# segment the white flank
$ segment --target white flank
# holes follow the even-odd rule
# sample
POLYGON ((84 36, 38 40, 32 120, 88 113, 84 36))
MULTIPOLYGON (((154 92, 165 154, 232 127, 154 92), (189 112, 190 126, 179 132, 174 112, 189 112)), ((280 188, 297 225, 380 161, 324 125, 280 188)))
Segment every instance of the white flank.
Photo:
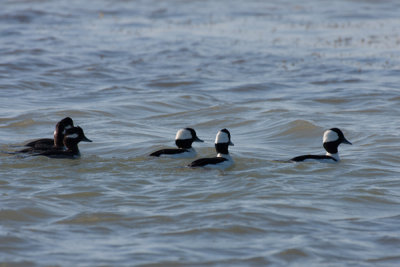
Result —
POLYGON ((176 140, 184 140, 191 139, 193 138, 191 132, 188 130, 184 129, 180 129, 177 133, 175 139, 176 140))
POLYGON ((215 169, 224 170, 234 165, 234 161, 233 160, 229 154, 222 154, 220 153, 216 156, 218 157, 222 157, 226 159, 228 159, 227 160, 217 164, 209 164, 204 166, 204 168, 211 169, 215 169))
POLYGON ((339 154, 338 153, 332 154, 328 152, 326 152, 326 155, 331 157, 337 160, 336 162, 339 162, 340 160, 339 154))
POLYGON ((329 130, 325 131, 325 132, 323 136, 323 143, 337 141, 339 138, 338 134, 336 132, 329 130))

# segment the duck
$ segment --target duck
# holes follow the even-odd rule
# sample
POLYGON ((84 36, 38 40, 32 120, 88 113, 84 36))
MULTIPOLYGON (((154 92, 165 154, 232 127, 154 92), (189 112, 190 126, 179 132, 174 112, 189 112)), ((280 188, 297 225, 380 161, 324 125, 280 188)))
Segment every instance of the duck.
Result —
POLYGON ((192 146, 192 142, 205 142, 197 137, 196 131, 192 128, 184 128, 177 131, 175 139, 175 143, 178 148, 172 148, 162 149, 154 152, 149 155, 155 157, 181 158, 194 158, 197 154, 196 150, 192 146))
POLYGON ((17 152, 24 153, 32 153, 45 151, 52 150, 64 150, 65 148, 63 141, 66 130, 70 129, 70 128, 74 127, 73 121, 70 117, 66 117, 57 123, 54 132, 54 139, 48 138, 44 138, 35 140, 25 144, 28 148, 19 151, 17 152))
POLYGON ((65 150, 61 150, 57 149, 49 150, 39 153, 38 153, 33 156, 45 156, 51 158, 71 158, 69 159, 79 158, 81 154, 78 147, 78 143, 82 141, 85 142, 92 142, 92 140, 88 139, 85 135, 82 128, 78 126, 77 127, 73 127, 66 130, 64 136, 63 143, 66 149, 65 150))
POLYGON ((201 158, 194 161, 187 166, 193 168, 201 167, 205 168, 214 169, 224 170, 230 167, 235 163, 229 153, 229 146, 235 146, 231 140, 231 134, 226 128, 219 130, 216 136, 215 143, 215 148, 217 153, 216 157, 205 158, 201 158))
POLYGON ((332 128, 325 131, 323 137, 323 146, 326 151, 326 155, 303 155, 295 157, 289 160, 294 162, 298 162, 315 161, 329 163, 336 163, 340 161, 339 153, 338 148, 340 144, 345 144, 352 145, 352 143, 345 138, 343 132, 338 128, 332 128))

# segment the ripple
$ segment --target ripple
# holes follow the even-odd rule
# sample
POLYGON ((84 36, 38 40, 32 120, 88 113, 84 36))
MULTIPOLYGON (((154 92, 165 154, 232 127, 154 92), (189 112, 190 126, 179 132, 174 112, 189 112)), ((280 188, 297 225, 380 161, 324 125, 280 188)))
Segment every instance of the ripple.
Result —
POLYGON ((107 223, 119 221, 124 220, 125 217, 119 214, 110 212, 97 212, 95 213, 81 213, 66 219, 60 220, 56 222, 59 224, 75 224, 92 225, 102 223, 107 223))
POLYGON ((360 79, 347 79, 343 80, 337 79, 326 79, 328 80, 319 81, 315 81, 311 82, 311 84, 318 85, 327 85, 336 84, 340 84, 345 83, 343 84, 354 83, 360 83, 364 81, 360 79))
POLYGON ((103 194, 99 192, 75 192, 77 193, 64 194, 56 195, 56 197, 63 199, 76 199, 89 198, 102 196, 103 194))
POLYGON ((320 128, 311 122, 304 120, 295 120, 283 126, 282 128, 285 129, 280 131, 282 132, 278 134, 281 136, 290 136, 303 137, 307 137, 309 138, 315 135, 316 129, 320 129, 320 128))
POLYGON ((24 222, 24 223, 40 221, 41 220, 51 217, 53 215, 46 210, 38 208, 22 208, 20 209, 14 210, 8 209, 4 209, 0 210, 0 217, 3 222, 7 221, 11 222, 24 222))
POLYGON ((99 0, 94 5, 86 1, 20 1, 3 1, 0 13, 2 44, 0 48, 0 151, 0 194, 0 257, 4 264, 42 266, 71 264, 76 265, 220 266, 315 265, 394 265, 398 262, 399 182, 399 104, 398 82, 400 59, 398 52, 399 37, 398 4, 393 1, 332 1, 327 5, 315 0, 299 3, 295 1, 208 1, 206 5, 200 1, 135 1, 134 6, 125 0, 115 1, 99 0), (236 166, 226 171, 194 171, 185 167, 191 160, 151 159, 147 155, 157 148, 174 146, 175 132, 182 127, 194 127, 205 143, 195 145, 199 157, 215 155, 214 141, 216 132, 225 127, 231 131, 234 146, 230 150, 236 166), (70 115, 94 142, 80 145, 82 156, 79 160, 56 160, 39 157, 22 157, 8 154, 32 138, 51 137, 56 121, 70 115), (321 143, 323 129, 341 126, 354 145, 340 150, 343 160, 337 164, 293 164, 273 160, 316 151, 324 152, 321 143))
POLYGON ((170 88, 181 87, 186 86, 197 85, 201 83, 194 81, 183 81, 177 82, 157 81, 153 81, 155 82, 148 83, 147 86, 153 87, 168 88, 166 89, 170 88))
POLYGON ((309 256, 304 250, 296 248, 290 248, 292 249, 287 249, 280 252, 274 255, 286 261, 296 261, 309 256))
POLYGON ((243 225, 227 225, 222 228, 208 227, 210 228, 200 228, 184 230, 183 231, 171 232, 166 233, 163 235, 170 236, 184 236, 185 238, 189 236, 206 235, 217 235, 221 234, 226 235, 224 234, 230 235, 228 234, 241 235, 239 236, 246 235, 261 234, 265 234, 265 232, 262 228, 251 227, 243 225))

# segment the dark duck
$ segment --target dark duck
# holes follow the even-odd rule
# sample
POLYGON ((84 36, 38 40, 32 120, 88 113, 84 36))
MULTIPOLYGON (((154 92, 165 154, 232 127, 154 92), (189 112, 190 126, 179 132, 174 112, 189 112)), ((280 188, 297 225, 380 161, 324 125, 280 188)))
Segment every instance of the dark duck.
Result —
POLYGON ((34 155, 37 156, 44 156, 52 158, 79 158, 80 156, 80 152, 78 147, 78 143, 82 141, 85 142, 92 142, 91 140, 86 137, 81 127, 77 126, 66 130, 63 141, 63 145, 64 145, 66 149, 64 150, 54 149, 43 152, 34 155))
POLYGON ((31 152, 38 152, 50 150, 63 150, 65 149, 64 144, 64 136, 67 130, 73 127, 74 126, 73 121, 70 117, 66 117, 57 123, 54 132, 54 139, 48 138, 44 138, 32 141, 24 145, 28 147, 29 147, 18 152, 26 153, 31 152))

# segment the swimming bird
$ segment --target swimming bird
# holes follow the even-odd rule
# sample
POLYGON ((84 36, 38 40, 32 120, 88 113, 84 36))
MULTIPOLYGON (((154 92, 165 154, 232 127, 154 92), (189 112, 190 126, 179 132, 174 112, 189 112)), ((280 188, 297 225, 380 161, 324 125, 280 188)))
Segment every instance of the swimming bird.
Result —
POLYGON ((54 139, 46 138, 44 138, 32 141, 24 145, 29 147, 31 147, 20 151, 18 151, 23 153, 32 152, 37 152, 51 150, 61 150, 65 149, 63 141, 66 130, 70 129, 74 126, 73 121, 70 117, 66 117, 57 123, 54 132, 54 139))
POLYGON ((175 139, 175 143, 178 148, 176 149, 162 149, 154 152, 149 155, 152 156, 158 157, 183 158, 188 158, 195 157, 197 153, 196 152, 192 145, 193 142, 205 142, 198 138, 196 133, 194 129, 190 128, 184 128, 177 131, 175 139))
POLYGON ((222 129, 217 133, 215 141, 215 148, 217 153, 217 157, 205 158, 201 158, 196 160, 192 162, 187 166, 192 167, 202 167, 215 169, 219 169, 223 170, 233 165, 234 161, 229 154, 228 147, 234 145, 231 140, 230 132, 226 129, 222 129))
POLYGON ((338 146, 343 143, 343 144, 347 144, 352 145, 352 143, 347 140, 341 130, 337 128, 333 128, 324 132, 323 139, 323 146, 326 151, 326 155, 304 155, 295 157, 291 159, 291 161, 300 162, 314 160, 314 161, 325 162, 335 163, 340 161, 338 150, 338 146))
POLYGON ((86 137, 81 127, 77 126, 66 130, 65 135, 63 141, 63 143, 66 148, 66 150, 61 150, 57 149, 49 150, 46 151, 41 153, 35 154, 35 156, 46 156, 52 158, 76 158, 80 157, 80 152, 78 147, 78 143, 82 141, 87 142, 92 142, 91 140, 86 137))

